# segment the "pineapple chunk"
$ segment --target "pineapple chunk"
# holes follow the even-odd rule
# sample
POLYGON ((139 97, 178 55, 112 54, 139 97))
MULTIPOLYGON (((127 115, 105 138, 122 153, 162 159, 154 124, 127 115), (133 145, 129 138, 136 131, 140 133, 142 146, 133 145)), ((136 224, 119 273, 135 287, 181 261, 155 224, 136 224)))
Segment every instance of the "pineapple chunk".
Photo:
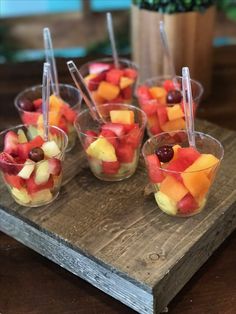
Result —
POLYGON ((101 137, 96 140, 97 141, 92 142, 86 150, 86 153, 91 157, 99 159, 103 161, 111 162, 116 161, 117 161, 117 158, 115 153, 115 149, 113 145, 103 137, 101 137))

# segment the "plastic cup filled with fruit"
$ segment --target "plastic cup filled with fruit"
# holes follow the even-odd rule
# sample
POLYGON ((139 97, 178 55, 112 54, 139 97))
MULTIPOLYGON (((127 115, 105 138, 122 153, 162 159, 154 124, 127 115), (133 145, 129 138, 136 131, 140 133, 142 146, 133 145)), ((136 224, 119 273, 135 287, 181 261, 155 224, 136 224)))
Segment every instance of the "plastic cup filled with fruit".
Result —
MULTIPOLYGON (((49 100, 49 124, 56 126, 63 130, 68 136, 68 144, 67 151, 71 150, 75 144, 77 137, 75 129, 73 124, 77 114, 80 109, 81 103, 81 97, 78 89, 72 86, 65 84, 59 84, 60 98, 52 94, 49 100)), ((42 85, 38 85, 26 89, 16 96, 15 101, 15 105, 20 115, 23 124, 28 125, 39 125, 40 128, 43 124, 42 103, 42 85)))
POLYGON ((141 145, 146 124, 146 114, 138 108, 131 105, 123 104, 106 104, 101 107, 106 114, 104 117, 104 123, 99 123, 92 118, 88 109, 80 112, 77 117, 75 124, 80 139, 87 157, 90 168, 93 174, 99 179, 107 181, 119 181, 127 178, 134 174, 138 164, 141 145))
MULTIPOLYGON (((173 80, 167 77, 159 77, 151 78, 139 85, 136 91, 136 94, 140 108, 147 114, 148 121, 147 124, 147 128, 149 136, 155 135, 164 132, 170 132, 178 130, 185 129, 185 118, 182 91, 182 77, 178 76, 173 80)), ((191 85, 194 105, 194 114, 201 99, 203 92, 203 88, 201 84, 195 80, 191 80, 191 85)))
POLYGON ((10 193, 16 202, 23 206, 36 207, 52 202, 57 196, 60 189, 62 177, 62 165, 66 148, 68 143, 68 138, 64 131, 54 126, 49 126, 49 140, 44 142, 43 135, 43 129, 40 129, 36 126, 31 126, 20 125, 6 130, 0 133, 0 170, 4 181, 10 193))
POLYGON ((170 215, 184 217, 191 216, 201 212, 205 206, 209 190, 213 182, 221 161, 223 157, 224 153, 223 147, 219 141, 209 135, 194 131, 196 143, 196 148, 189 147, 187 133, 184 131, 176 131, 178 132, 162 133, 152 137, 145 142, 142 151, 146 163, 147 171, 155 192, 155 197, 158 207, 164 212, 170 215))
POLYGON ((124 103, 129 104, 132 102, 134 90, 137 79, 138 73, 137 66, 132 61, 125 59, 119 59, 119 68, 115 68, 113 58, 106 58, 92 61, 83 65, 79 69, 80 73, 84 78, 94 100, 97 106, 98 110, 102 104, 108 103, 124 103))

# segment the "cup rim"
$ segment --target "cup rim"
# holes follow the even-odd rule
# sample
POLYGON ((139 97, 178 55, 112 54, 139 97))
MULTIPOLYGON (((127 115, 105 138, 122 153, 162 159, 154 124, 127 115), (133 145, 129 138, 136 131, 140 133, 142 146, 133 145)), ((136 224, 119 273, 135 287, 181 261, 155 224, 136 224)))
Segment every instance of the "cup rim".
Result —
MULTIPOLYGON (((83 64, 79 67, 79 71, 80 70, 85 67, 92 63, 99 62, 103 63, 102 62, 106 63, 104 62, 110 63, 114 63, 113 57, 108 56, 108 57, 94 59, 87 62, 83 64)), ((136 69, 138 72, 139 68, 139 67, 133 60, 125 58, 118 58, 119 63, 120 62, 127 63, 127 62, 133 65, 131 66, 136 69)))
MULTIPOLYGON (((19 107, 18 102, 19 98, 25 93, 31 91, 33 89, 35 89, 42 88, 42 84, 38 84, 26 88, 16 95, 14 99, 14 104, 16 108, 18 111, 29 112, 33 113, 37 111, 28 111, 23 109, 19 107)), ((69 107, 72 109, 76 108, 77 105, 82 103, 82 96, 80 92, 75 86, 65 83, 59 83, 59 88, 62 87, 66 87, 77 91, 79 95, 79 103, 69 107)))
MULTIPOLYGON (((218 144, 222 152, 221 156, 219 159, 219 161, 212 165, 212 166, 198 170, 192 171, 180 171, 170 170, 163 168, 159 167, 157 168, 165 173, 180 174, 185 173, 187 174, 192 173, 196 173, 203 172, 207 170, 211 169, 217 166, 219 166, 224 156, 224 150, 223 146, 220 141, 215 138, 209 134, 197 131, 194 131, 194 134, 197 135, 203 136, 210 139, 211 140, 218 144)), ((160 137, 158 136, 169 135, 179 133, 181 132, 186 134, 187 132, 184 130, 175 130, 177 131, 167 132, 163 132, 153 136, 144 142, 142 149, 142 154, 145 160, 146 160, 145 156, 148 156, 144 153, 145 147, 145 146, 155 138, 160 137)))
MULTIPOLYGON (((65 143, 63 147, 63 150, 58 154, 50 158, 56 158, 65 154, 67 146, 68 146, 68 137, 66 133, 61 129, 58 127, 53 125, 49 125, 49 129, 51 128, 56 129, 62 133, 64 135, 65 139, 65 143)), ((0 133, 0 137, 2 136, 9 131, 12 131, 21 127, 27 127, 31 126, 38 127, 35 125, 20 124, 13 127, 10 127, 1 131, 0 133)), ((20 163, 16 162, 15 164, 18 166, 22 166, 26 165, 35 164, 35 163, 33 160, 32 162, 28 162, 20 163)), ((5 162, 4 160, 4 164, 9 165, 15 165, 9 162, 5 162)), ((3 150, 2 152, 4 152, 3 150)))
MULTIPOLYGON (((145 112, 141 109, 140 108, 133 105, 122 103, 116 103, 113 105, 120 105, 125 106, 125 107, 134 109, 140 112, 142 115, 144 119, 144 121, 142 121, 142 125, 140 127, 140 131, 142 131, 145 129, 147 122, 147 116, 145 112)), ((86 108, 78 113, 74 122, 74 126, 79 133, 80 134, 86 137, 90 136, 86 134, 87 133, 82 132, 79 126, 78 120, 81 115, 87 113, 89 113, 89 108, 86 108)), ((112 103, 108 103, 104 104, 99 106, 100 107, 105 107, 111 104, 112 103)), ((110 137, 108 137, 106 138, 112 139, 119 138, 119 136, 114 136, 110 137)), ((99 135, 97 136, 93 136, 93 138, 99 139, 97 138, 101 137, 99 135)), ((124 138, 130 134, 126 134, 121 138, 124 138)), ((109 123, 111 123, 110 121, 109 123)))
MULTIPOLYGON (((170 79, 171 80, 173 79, 173 76, 171 75, 159 75, 161 76, 156 76, 148 78, 139 83, 137 87, 135 93, 135 95, 138 99, 137 95, 137 91, 138 87, 142 85, 146 85, 148 81, 162 80, 166 80, 170 79)), ((199 95, 198 95, 195 97, 193 97, 193 100, 197 100, 198 99, 200 100, 204 92, 204 88, 202 84, 197 80, 196 80, 193 78, 191 78, 190 81, 191 81, 199 87, 199 95)), ((175 77, 179 79, 182 79, 182 76, 178 75, 176 75, 175 77)))

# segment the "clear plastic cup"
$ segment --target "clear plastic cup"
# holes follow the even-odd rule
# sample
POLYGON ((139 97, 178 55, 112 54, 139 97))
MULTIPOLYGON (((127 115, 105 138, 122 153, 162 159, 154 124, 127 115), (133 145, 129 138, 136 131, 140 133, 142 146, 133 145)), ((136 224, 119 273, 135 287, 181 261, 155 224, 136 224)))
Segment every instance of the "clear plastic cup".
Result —
MULTIPOLYGON (((59 84, 59 90, 61 99, 69 106, 61 105, 61 101, 53 95, 50 96, 50 101, 49 124, 54 125, 62 129, 68 136, 69 141, 68 144, 67 151, 71 150, 75 144, 77 137, 75 129, 73 124, 76 116, 80 109, 82 99, 80 93, 78 89, 70 85, 64 84, 59 84)), ((22 121, 26 125, 34 125, 38 124, 42 126, 43 120, 41 103, 42 93, 42 85, 38 85, 36 86, 30 87, 24 90, 16 96, 15 101, 15 106, 17 109, 22 121), (24 110, 22 107, 22 103, 27 102, 28 109, 34 108, 31 110, 24 110), (35 106, 31 107, 34 101, 35 106)))
POLYGON ((113 58, 103 58, 94 60, 82 65, 79 69, 80 73, 85 79, 87 85, 98 108, 102 105, 108 103, 122 103, 129 104, 132 102, 138 75, 138 69, 137 65, 133 62, 127 59, 119 59, 119 63, 120 67, 117 72, 114 66, 114 62, 113 58), (123 71, 123 75, 121 71, 119 74, 119 70, 123 71))
POLYGON ((155 192, 155 197, 158 207, 164 212, 172 216, 187 217, 200 213, 203 209, 207 200, 209 191, 217 172, 224 154, 224 149, 220 142, 209 135, 199 132, 195 132, 196 146, 197 152, 188 146, 188 140, 186 131, 178 131, 169 133, 163 133, 154 136, 147 140, 143 146, 142 151, 145 161, 149 178, 155 192), (160 155, 160 146, 163 154, 163 146, 167 146, 168 152, 168 160, 170 157, 170 147, 172 147, 173 156, 170 161, 160 162, 160 158, 157 157, 157 151, 160 155))
POLYGON ((50 203, 58 196, 61 185, 63 166, 63 162, 68 142, 68 137, 64 131, 55 126, 49 126, 49 139, 50 143, 55 142, 59 150, 55 150, 55 145, 51 145, 47 147, 47 156, 44 152, 44 159, 36 162, 30 159, 28 153, 30 147, 35 148, 42 144, 43 130, 35 126, 18 125, 9 129, 5 130, 0 133, 0 151, 5 153, 0 154, 0 171, 3 179, 12 197, 18 204, 29 207, 36 207, 50 203), (9 141, 9 135, 14 138, 18 140, 9 141))
POLYGON ((134 174, 138 164, 141 145, 146 124, 146 116, 144 112, 138 108, 134 106, 126 104, 108 104, 100 106, 105 114, 106 122, 102 126, 96 121, 93 120, 88 109, 81 111, 76 118, 75 124, 78 134, 86 155, 92 173, 99 179, 106 181, 120 181, 130 177, 130 176, 134 174), (113 110, 133 112, 135 124, 125 126, 121 123, 111 123, 109 112, 113 110))
MULTIPOLYGON (((170 132, 178 130, 185 129, 184 106, 182 100, 182 77, 178 76, 175 77, 176 84, 175 86, 170 76, 149 78, 139 85, 136 91, 136 95, 140 107, 147 115, 148 120, 147 127, 148 135, 151 136, 164 132, 170 132), (173 93, 177 88, 179 91, 173 93), (168 104, 167 101, 167 96, 168 98, 168 104)), ((191 79, 191 85, 193 98, 194 112, 195 113, 203 94, 203 87, 200 82, 191 79)))

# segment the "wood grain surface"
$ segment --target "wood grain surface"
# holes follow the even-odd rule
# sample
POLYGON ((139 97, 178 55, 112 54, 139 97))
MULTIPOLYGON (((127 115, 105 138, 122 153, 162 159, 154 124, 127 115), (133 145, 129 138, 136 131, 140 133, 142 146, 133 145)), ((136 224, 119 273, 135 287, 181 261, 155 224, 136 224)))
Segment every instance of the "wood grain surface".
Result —
MULTIPOLYGON (((106 314, 123 313, 135 313, 130 309, 101 292, 84 281, 66 271, 8 237, 0 233, 0 312, 5 314, 60 313, 77 313, 81 314, 100 313, 106 314)), ((184 313, 189 314, 214 314, 218 313, 231 314, 235 313, 236 301, 236 275, 235 271, 236 255, 236 234, 235 231, 197 273, 168 306, 169 313, 174 314, 184 313)), ((232 129, 236 129, 235 89, 233 88, 236 77, 236 64, 235 60, 236 46, 214 49, 214 60, 213 93, 209 100, 200 105, 198 116, 232 129)), ((41 63, 27 63, 27 72, 24 64, 1 66, 0 71, 0 91, 1 99, 0 114, 0 128, 2 129, 19 121, 13 106, 13 99, 19 90, 40 82, 41 63)), ((70 78, 67 72, 64 60, 59 61, 59 74, 63 81, 70 82, 70 78)), ((231 160, 233 166, 235 161, 231 160)), ((150 202, 151 198, 145 200, 150 202)))

